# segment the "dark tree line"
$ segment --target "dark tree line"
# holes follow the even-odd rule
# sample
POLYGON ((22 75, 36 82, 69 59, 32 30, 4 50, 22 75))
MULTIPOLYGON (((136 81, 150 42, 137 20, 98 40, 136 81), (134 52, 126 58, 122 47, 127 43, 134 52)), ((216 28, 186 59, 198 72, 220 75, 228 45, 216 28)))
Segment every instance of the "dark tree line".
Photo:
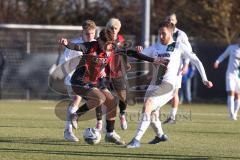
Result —
MULTIPOLYGON (((142 0, 65 0, 0 0, 0 23, 36 24, 69 25, 81 25, 82 21, 86 19, 93 19, 100 26, 104 26, 108 19, 112 17, 118 17, 122 22, 122 33, 127 34, 132 34, 137 36, 138 39, 141 34, 141 17, 143 13, 142 10, 142 0)), ((176 12, 179 20, 178 26, 185 31, 189 35, 202 40, 215 41, 223 43, 231 43, 236 36, 240 33, 240 2, 236 0, 159 0, 151 0, 151 34, 156 34, 159 22, 163 20, 166 15, 171 12, 176 12)))

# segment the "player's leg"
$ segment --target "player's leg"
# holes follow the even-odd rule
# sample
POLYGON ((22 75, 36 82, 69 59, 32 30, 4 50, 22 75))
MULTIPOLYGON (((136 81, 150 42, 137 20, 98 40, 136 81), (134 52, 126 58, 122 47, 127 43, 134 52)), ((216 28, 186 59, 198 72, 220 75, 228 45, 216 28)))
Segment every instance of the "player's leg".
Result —
POLYGON ((140 147, 140 141, 142 137, 146 131, 149 126, 151 122, 151 114, 153 110, 157 109, 157 107, 161 107, 167 103, 172 97, 173 87, 171 84, 164 82, 159 86, 157 86, 157 89, 151 90, 151 87, 148 88, 147 92, 145 97, 143 110, 142 113, 142 117, 139 123, 139 125, 136 133, 134 138, 132 140, 127 146, 127 148, 136 148, 140 147))
POLYGON ((124 130, 128 129, 127 128, 126 112, 127 103, 126 98, 126 90, 118 90, 117 93, 119 96, 119 104, 120 116, 119 114, 121 128, 124 130))
POLYGON ((168 137, 164 134, 161 124, 160 119, 159 121, 159 116, 160 108, 157 109, 151 113, 151 125, 153 129, 156 134, 156 135, 153 140, 150 141, 149 144, 156 144, 160 142, 167 141, 168 137))
POLYGON ((119 116, 120 120, 120 124, 122 129, 125 130, 127 129, 126 112, 127 104, 127 100, 126 100, 127 95, 126 86, 125 82, 124 82, 122 77, 120 78, 113 78, 112 81, 113 88, 115 89, 119 99, 119 105, 118 103, 120 114, 119 116))
MULTIPOLYGON (((80 103, 82 99, 82 97, 78 95, 73 95, 72 97, 72 101, 68 109, 69 114, 72 115, 78 110, 80 103)), ((78 128, 78 122, 77 121, 73 121, 73 123, 71 122, 73 128, 76 129, 78 128)))
POLYGON ((115 120, 117 112, 117 103, 116 98, 112 95, 110 91, 106 89, 102 90, 102 91, 106 98, 106 100, 104 104, 105 105, 107 109, 106 118, 106 130, 107 132, 105 137, 105 141, 114 143, 120 145, 122 145, 126 143, 120 139, 122 138, 116 133, 114 128, 115 124, 115 120))
POLYGON ((171 116, 173 120, 175 120, 178 108, 179 104, 179 88, 177 88, 174 93, 174 95, 172 101, 172 106, 171 115, 169 116, 171 116))
MULTIPOLYGON (((94 87, 92 88, 87 89, 83 88, 79 90, 81 90, 80 93, 82 93, 86 98, 87 99, 85 104, 84 104, 80 107, 79 108, 76 112, 78 116, 79 117, 86 113, 88 111, 92 109, 97 107, 102 106, 103 103, 105 102, 106 98, 105 96, 100 89, 94 87)), ((76 91, 76 89, 73 90, 76 91)))
POLYGON ((164 124, 175 124, 176 122, 176 115, 178 110, 179 102, 179 90, 181 87, 182 80, 182 76, 178 76, 177 79, 175 89, 173 96, 173 98, 171 102, 171 108, 169 113, 169 117, 162 123, 164 124))
POLYGON ((100 105, 98 108, 97 106, 95 110, 96 114, 96 120, 97 118, 96 129, 97 129, 101 131, 102 129, 103 122, 102 121, 102 108, 100 105))
POLYGON ((71 119, 71 115, 76 112, 80 103, 82 99, 79 95, 75 95, 70 87, 67 88, 68 92, 68 93, 72 100, 69 105, 66 113, 67 114, 66 119, 66 123, 64 133, 64 137, 66 140, 76 142, 80 140, 75 136, 73 132, 73 128, 77 129, 77 125, 78 124, 72 125, 71 119))
POLYGON ((231 120, 235 120, 234 113, 234 104, 235 106, 234 98, 235 98, 234 94, 235 96, 234 91, 228 91, 227 94, 228 94, 227 101, 229 116, 229 117, 231 120))
POLYGON ((178 93, 179 89, 177 89, 179 88, 175 89, 171 103, 171 107, 168 118, 162 123, 165 124, 175 124, 176 122, 176 116, 178 108, 179 102, 179 98, 178 93))
MULTIPOLYGON (((239 89, 237 93, 235 93, 235 108, 234 113, 234 117, 237 121, 238 112, 240 107, 240 87, 239 88, 239 89)), ((240 86, 240 83, 239 85, 240 86)))
POLYGON ((192 82, 192 78, 188 78, 186 81, 186 99, 188 104, 192 102, 192 95, 191 88, 192 82))
POLYGON ((238 113, 240 106, 240 79, 237 79, 236 83, 236 87, 235 100, 235 106, 234 115, 237 120, 238 113))
POLYGON ((227 74, 226 75, 226 85, 227 97, 228 95, 227 100, 227 102, 229 117, 231 120, 235 120, 234 116, 234 112, 235 108, 234 109, 235 101, 234 103, 235 98, 235 94, 236 82, 234 77, 227 74))
POLYGON ((106 99, 104 94, 97 88, 93 87, 91 88, 83 86, 72 86, 73 90, 76 94, 80 95, 86 99, 86 103, 84 104, 80 107, 78 109, 75 113, 71 115, 71 119, 72 123, 73 124, 78 121, 79 117, 80 117, 87 112, 92 109, 100 106, 104 103, 106 99))

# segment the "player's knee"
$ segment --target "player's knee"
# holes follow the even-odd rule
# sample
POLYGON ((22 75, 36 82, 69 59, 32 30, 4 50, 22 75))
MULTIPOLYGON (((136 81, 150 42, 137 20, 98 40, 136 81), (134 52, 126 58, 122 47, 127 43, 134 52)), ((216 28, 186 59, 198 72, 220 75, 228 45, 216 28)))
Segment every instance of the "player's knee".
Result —
POLYGON ((105 96, 101 96, 99 97, 98 97, 96 101, 97 105, 98 106, 102 105, 102 103, 103 105, 106 100, 106 97, 105 96))
POLYGON ((154 103, 153 102, 152 98, 147 98, 144 103, 145 108, 149 108, 147 107, 150 106, 154 103))
POLYGON ((155 111, 151 113, 151 122, 153 123, 157 121, 159 117, 159 113, 158 115, 157 111, 155 111))
POLYGON ((105 95, 100 92, 96 91, 93 92, 89 94, 88 94, 87 98, 88 96, 88 101, 92 101, 90 102, 92 103, 96 106, 101 106, 99 105, 105 104, 103 103, 107 100, 106 99, 105 95))

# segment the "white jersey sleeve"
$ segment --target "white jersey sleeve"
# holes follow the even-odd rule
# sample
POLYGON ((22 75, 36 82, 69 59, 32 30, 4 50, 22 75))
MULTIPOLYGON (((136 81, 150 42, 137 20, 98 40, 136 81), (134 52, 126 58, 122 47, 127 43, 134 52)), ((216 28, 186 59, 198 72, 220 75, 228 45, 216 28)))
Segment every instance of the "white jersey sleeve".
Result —
POLYGON ((185 44, 191 51, 192 49, 192 48, 187 35, 184 31, 178 29, 178 33, 177 42, 178 42, 185 44))
POLYGON ((220 63, 226 58, 230 55, 232 49, 232 45, 229 45, 223 53, 218 57, 216 61, 219 63, 220 63))
MULTIPOLYGON (((82 52, 68 49, 67 47, 64 52, 62 60, 61 59, 61 58, 59 59, 64 62, 62 63, 66 62, 75 57, 82 55, 82 52)), ((76 39, 70 42, 77 44, 85 42, 83 41, 82 38, 78 39, 76 39)))
POLYGON ((149 57, 153 57, 151 58, 155 57, 153 56, 154 50, 153 46, 148 46, 150 47, 145 48, 141 53, 149 57))
MULTIPOLYGON (((180 30, 179 29, 179 34, 177 40, 179 42, 185 44, 188 49, 192 51, 192 48, 187 35, 184 31, 180 30)), ((190 60, 191 59, 188 58, 184 59, 184 64, 189 64, 190 60)))
POLYGON ((195 65, 199 72, 201 76, 202 80, 202 81, 206 81, 208 80, 206 74, 205 70, 202 63, 196 55, 196 54, 192 52, 189 48, 190 47, 188 47, 182 43, 178 44, 181 45, 182 51, 182 53, 185 58, 189 58, 191 63, 195 65))

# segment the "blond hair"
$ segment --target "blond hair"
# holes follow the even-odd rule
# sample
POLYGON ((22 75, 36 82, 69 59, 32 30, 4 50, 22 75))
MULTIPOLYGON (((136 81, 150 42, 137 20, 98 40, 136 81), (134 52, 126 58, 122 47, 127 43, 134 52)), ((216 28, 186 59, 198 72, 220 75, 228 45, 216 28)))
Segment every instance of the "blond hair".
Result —
POLYGON ((83 30, 95 30, 96 29, 96 25, 94 21, 90 20, 85 20, 87 21, 84 21, 82 26, 83 28, 83 30))
POLYGON ((113 27, 116 27, 120 29, 121 27, 121 23, 119 19, 115 18, 112 18, 107 22, 106 27, 108 29, 109 29, 113 27))

